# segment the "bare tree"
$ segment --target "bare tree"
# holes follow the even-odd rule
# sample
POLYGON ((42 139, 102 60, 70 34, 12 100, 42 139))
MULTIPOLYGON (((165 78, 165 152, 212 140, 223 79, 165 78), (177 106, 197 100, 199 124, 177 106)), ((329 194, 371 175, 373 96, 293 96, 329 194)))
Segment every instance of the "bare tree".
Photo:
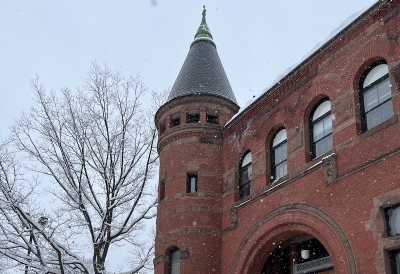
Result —
POLYGON ((37 78, 30 82, 35 95, 35 104, 30 113, 22 115, 12 127, 11 139, 18 153, 25 153, 24 163, 29 163, 29 172, 40 174, 41 182, 54 198, 50 207, 39 209, 32 197, 48 197, 47 192, 33 193, 38 190, 36 182, 29 184, 29 189, 20 168, 10 152, 1 153, 0 166, 1 193, 0 208, 0 255, 7 257, 12 266, 24 269, 26 273, 107 273, 107 256, 112 245, 128 244, 135 250, 136 258, 132 258, 133 265, 130 273, 139 273, 146 268, 152 257, 153 246, 152 241, 144 240, 141 236, 145 231, 145 221, 154 217, 156 200, 153 190, 149 185, 157 167, 157 155, 155 148, 157 135, 152 120, 154 115, 144 112, 139 100, 147 90, 139 77, 122 78, 118 72, 113 72, 105 65, 93 64, 87 76, 85 85, 74 92, 67 88, 62 88, 60 97, 53 92, 47 94, 37 78))

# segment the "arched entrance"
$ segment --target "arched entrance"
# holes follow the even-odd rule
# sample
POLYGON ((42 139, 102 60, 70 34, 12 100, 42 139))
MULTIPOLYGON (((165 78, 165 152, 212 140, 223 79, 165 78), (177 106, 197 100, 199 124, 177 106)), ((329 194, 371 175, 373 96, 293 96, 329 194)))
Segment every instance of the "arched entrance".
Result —
POLYGON ((263 267, 262 274, 288 274, 311 273, 330 274, 334 273, 333 263, 328 252, 321 242, 309 234, 302 234, 293 237, 279 244, 268 257, 268 258, 263 267))
MULTIPOLYGON (((302 204, 295 203, 287 205, 277 208, 263 216, 248 232, 239 246, 233 259, 229 274, 246 273, 262 273, 268 265, 271 253, 276 258, 281 258, 286 261, 285 256, 290 258, 291 272, 286 273, 321 273, 319 269, 313 272, 312 265, 325 264, 325 271, 331 271, 324 274, 333 273, 329 268, 333 267, 336 273, 345 273, 354 274, 358 273, 357 267, 351 245, 346 235, 337 222, 327 213, 323 210, 312 205, 302 204), (307 240, 321 251, 314 251, 321 260, 317 261, 311 260, 309 265, 310 266, 300 265, 298 272, 293 272, 294 267, 293 258, 299 254, 287 255, 288 251, 278 251, 289 246, 289 254, 291 245, 303 244, 308 243, 307 240), (322 256, 324 255, 329 255, 329 260, 322 256), (332 266, 329 265, 331 259, 332 266)), ((299 245, 295 248, 299 248, 301 253, 301 245, 299 245)), ((285 273, 283 272, 266 272, 269 273, 285 273)), ((303 264, 308 261, 302 261, 303 264)))

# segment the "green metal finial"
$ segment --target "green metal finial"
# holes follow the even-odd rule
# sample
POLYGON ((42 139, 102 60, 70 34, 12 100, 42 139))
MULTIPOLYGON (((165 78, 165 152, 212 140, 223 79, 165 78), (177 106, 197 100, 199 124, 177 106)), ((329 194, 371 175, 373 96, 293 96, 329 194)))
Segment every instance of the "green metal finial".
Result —
POLYGON ((197 41, 202 40, 207 40, 211 42, 215 45, 213 41, 213 38, 207 25, 206 20, 206 9, 204 4, 203 9, 202 16, 202 20, 197 32, 192 43, 192 44, 197 41))

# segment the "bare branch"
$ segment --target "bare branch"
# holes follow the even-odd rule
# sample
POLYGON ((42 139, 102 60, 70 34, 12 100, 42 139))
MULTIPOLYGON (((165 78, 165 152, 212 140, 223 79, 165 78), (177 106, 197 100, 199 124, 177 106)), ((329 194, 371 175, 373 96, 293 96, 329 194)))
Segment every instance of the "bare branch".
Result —
MULTIPOLYGON (((157 168, 157 156, 155 149, 157 134, 147 112, 142 109, 140 102, 142 96, 147 90, 139 76, 124 78, 117 72, 112 72, 107 66, 94 63, 88 73, 85 85, 74 92, 64 87, 59 95, 46 92, 37 77, 30 82, 35 96, 35 103, 30 113, 22 115, 12 128, 11 139, 0 148, 0 183, 0 233, 9 235, 0 238, 0 256, 5 256, 12 267, 49 273, 105 273, 107 256, 111 245, 122 241, 138 250, 138 258, 134 258, 133 273, 138 273, 146 268, 153 251, 153 247, 143 250, 136 237, 145 226, 143 221, 154 217, 156 198, 150 185, 157 168), (40 210, 31 203, 38 189, 44 188, 53 195, 55 201, 47 211, 50 221, 46 227, 41 226, 37 218, 41 216, 40 210), (46 184, 33 183, 30 192, 26 186, 27 182, 20 170, 38 174, 46 184), (6 149, 12 143, 19 155, 23 156, 23 166, 16 160, 15 155, 6 149), (91 259, 85 256, 91 252, 91 259)), ((159 102, 160 98, 155 97, 153 104, 159 102)))

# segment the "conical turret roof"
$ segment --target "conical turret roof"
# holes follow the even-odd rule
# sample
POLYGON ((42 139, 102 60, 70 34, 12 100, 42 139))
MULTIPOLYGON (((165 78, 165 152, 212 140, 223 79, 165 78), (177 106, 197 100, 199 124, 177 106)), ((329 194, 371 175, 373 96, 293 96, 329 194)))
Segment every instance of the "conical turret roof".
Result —
POLYGON ((192 43, 188 54, 168 97, 168 101, 184 96, 203 94, 213 95, 224 98, 236 104, 237 106, 237 102, 218 54, 216 48, 214 41, 206 22, 206 10, 204 6, 202 16, 202 21, 192 43))

